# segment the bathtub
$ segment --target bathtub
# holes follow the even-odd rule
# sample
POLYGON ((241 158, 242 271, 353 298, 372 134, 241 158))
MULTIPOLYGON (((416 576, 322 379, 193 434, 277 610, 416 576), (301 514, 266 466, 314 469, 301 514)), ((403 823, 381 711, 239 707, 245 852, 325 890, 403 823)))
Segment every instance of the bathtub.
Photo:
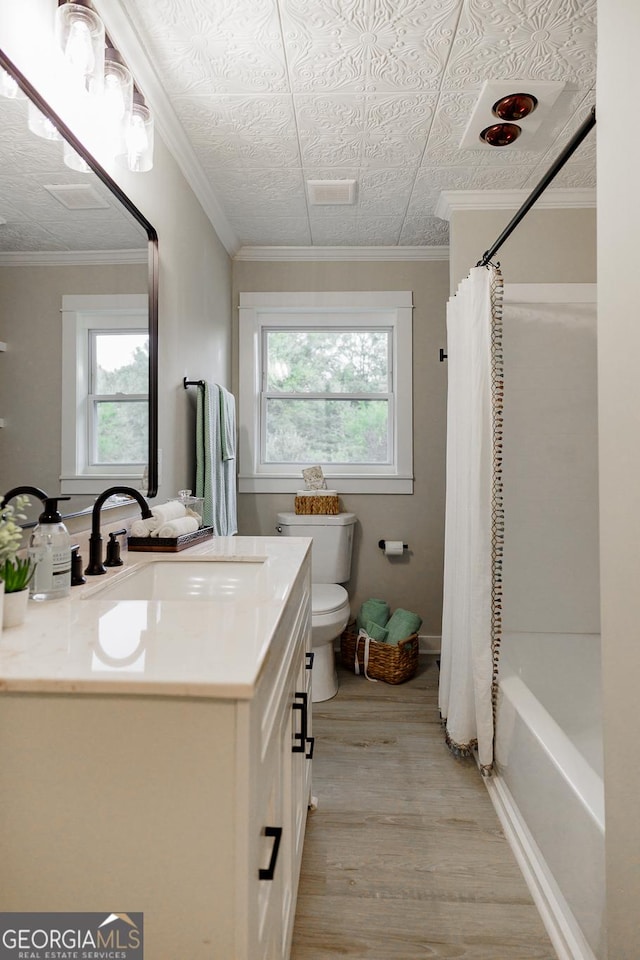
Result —
POLYGON ((600 636, 595 634, 537 634, 515 633, 503 637, 500 665, 495 751, 496 773, 486 784, 557 952, 561 960, 605 960, 604 907, 604 803, 600 698, 600 636))

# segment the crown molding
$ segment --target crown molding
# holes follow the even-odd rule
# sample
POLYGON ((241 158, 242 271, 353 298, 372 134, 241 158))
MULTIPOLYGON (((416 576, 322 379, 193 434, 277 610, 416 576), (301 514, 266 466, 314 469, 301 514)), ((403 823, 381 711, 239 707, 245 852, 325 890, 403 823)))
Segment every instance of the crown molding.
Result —
POLYGON ((377 247, 319 246, 242 246, 232 258, 237 261, 317 261, 378 261, 398 262, 417 261, 449 261, 449 246, 422 247, 418 246, 390 247, 381 246, 377 247))
POLYGON ((134 75, 136 82, 153 112, 156 128, 211 222, 220 240, 229 254, 233 255, 239 246, 239 241, 204 173, 164 90, 162 83, 142 40, 127 14, 125 0, 97 0, 96 5, 107 31, 134 75))
POLYGON ((0 252, 0 266, 19 266, 23 265, 60 266, 89 265, 138 264, 148 265, 149 259, 148 249, 140 249, 81 251, 36 251, 0 252))
MULTIPOLYGON (((519 189, 520 190, 480 190, 442 191, 435 206, 434 215, 449 222, 453 211, 464 210, 484 210, 517 209, 528 199, 532 191, 519 189)), ((568 188, 555 190, 549 189, 536 200, 536 209, 592 208, 596 206, 596 190, 592 188, 568 188)))

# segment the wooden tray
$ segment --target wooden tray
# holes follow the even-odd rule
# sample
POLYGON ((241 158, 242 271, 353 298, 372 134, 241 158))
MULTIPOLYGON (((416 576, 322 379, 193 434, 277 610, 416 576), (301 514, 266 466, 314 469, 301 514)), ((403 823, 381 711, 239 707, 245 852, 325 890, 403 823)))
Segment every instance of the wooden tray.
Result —
POLYGON ((127 543, 129 551, 136 552, 179 552, 213 536, 213 527, 203 527, 191 533, 172 538, 144 537, 129 537, 127 543))

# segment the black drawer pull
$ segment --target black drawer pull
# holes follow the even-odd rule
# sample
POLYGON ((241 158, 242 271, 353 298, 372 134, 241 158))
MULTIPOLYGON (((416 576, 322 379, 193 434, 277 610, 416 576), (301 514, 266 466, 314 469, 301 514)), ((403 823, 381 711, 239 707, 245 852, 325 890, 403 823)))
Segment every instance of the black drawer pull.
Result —
POLYGON ((311 760, 313 756, 315 744, 315 737, 311 736, 306 738, 306 742, 309 746, 308 750, 305 754, 305 758, 311 760))
POLYGON ((307 719, 308 715, 308 696, 306 692, 296 692, 294 696, 294 701, 292 705, 292 709, 301 711, 301 728, 299 732, 294 733, 294 743, 292 746, 292 752, 299 753, 305 753, 307 736, 308 723, 307 719))
POLYGON ((271 854, 269 865, 267 869, 259 868, 259 880, 273 880, 280 844, 282 833, 282 827, 264 827, 264 836, 274 838, 274 842, 271 854))
POLYGON ((306 653, 306 670, 312 670, 313 666, 315 654, 312 650, 306 653))

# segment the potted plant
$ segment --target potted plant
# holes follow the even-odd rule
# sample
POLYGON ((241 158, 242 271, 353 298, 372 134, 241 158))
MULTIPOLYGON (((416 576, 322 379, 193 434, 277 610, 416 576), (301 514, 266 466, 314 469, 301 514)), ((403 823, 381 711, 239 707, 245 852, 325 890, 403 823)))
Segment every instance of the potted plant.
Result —
POLYGON ((35 565, 29 558, 21 559, 18 555, 22 539, 22 529, 17 521, 27 519, 22 510, 28 503, 28 497, 15 497, 15 503, 3 504, 0 497, 0 580, 4 597, 3 604, 2 623, 4 627, 11 627, 23 622, 27 608, 29 583, 35 571, 35 565))

